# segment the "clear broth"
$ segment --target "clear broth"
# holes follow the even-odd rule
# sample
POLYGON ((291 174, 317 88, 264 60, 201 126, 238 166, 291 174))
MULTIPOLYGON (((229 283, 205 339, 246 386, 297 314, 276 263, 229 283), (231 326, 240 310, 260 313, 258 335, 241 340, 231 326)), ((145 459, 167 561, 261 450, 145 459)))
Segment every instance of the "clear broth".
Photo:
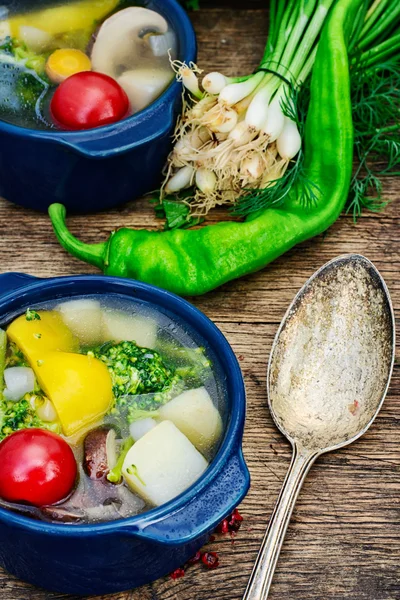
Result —
MULTIPOLYGON (((174 317, 147 304, 116 295, 110 296, 97 295, 95 296, 78 296, 71 298, 62 298, 55 302, 39 304, 29 308, 37 310, 51 310, 61 303, 73 299, 94 299, 100 302, 102 310, 111 313, 121 312, 133 318, 139 317, 149 324, 150 328, 156 328, 156 343, 151 348, 159 352, 166 365, 175 369, 188 364, 186 359, 181 360, 182 350, 197 350, 201 348, 210 365, 202 374, 201 385, 205 387, 222 418, 224 430, 227 418, 227 393, 224 376, 217 357, 213 354, 199 335, 174 317)), ((152 508, 130 490, 124 482, 117 485, 101 480, 92 480, 83 469, 84 439, 88 432, 100 425, 100 423, 85 430, 81 430, 76 438, 65 438, 72 448, 78 464, 79 478, 76 488, 67 500, 54 507, 41 509, 21 504, 13 504, 0 500, 0 506, 24 514, 33 518, 58 523, 93 523, 121 519, 145 512, 152 508)), ((127 421, 106 414, 103 424, 110 424, 120 432, 119 438, 129 437, 129 426, 127 421)), ((218 450, 221 438, 204 455, 210 464, 218 450)), ((85 354, 88 347, 82 346, 80 351, 85 354)), ((193 385, 188 384, 186 389, 192 389, 193 385)))
MULTIPOLYGON (((7 40, 5 36, 6 30, 4 24, 7 19, 17 15, 27 14, 38 9, 72 5, 78 2, 60 2, 48 1, 36 2, 33 9, 25 0, 11 0, 0 7, 0 120, 25 128, 43 130, 55 130, 60 129, 51 117, 50 106, 52 98, 58 86, 49 82, 48 78, 21 64, 14 64, 1 48, 7 40)), ((171 82, 173 77, 169 56, 155 56, 149 51, 142 51, 137 56, 133 57, 128 69, 146 69, 154 73, 158 70, 171 70, 171 82)), ((67 36, 54 45, 54 49, 59 47, 79 49, 89 55, 97 32, 101 24, 100 22, 89 40, 77 30, 69 32, 67 36)), ((158 12, 152 1, 120 0, 118 6, 105 17, 102 22, 112 15, 125 8, 133 6, 142 6, 158 12)), ((176 47, 178 42, 171 26, 169 32, 176 47)), ((93 0, 97 5, 101 5, 104 0, 93 0)), ((44 56, 48 56, 51 52, 44 52, 44 56)), ((132 114, 139 112, 133 108, 132 114)), ((121 64, 121 73, 125 67, 121 64)))

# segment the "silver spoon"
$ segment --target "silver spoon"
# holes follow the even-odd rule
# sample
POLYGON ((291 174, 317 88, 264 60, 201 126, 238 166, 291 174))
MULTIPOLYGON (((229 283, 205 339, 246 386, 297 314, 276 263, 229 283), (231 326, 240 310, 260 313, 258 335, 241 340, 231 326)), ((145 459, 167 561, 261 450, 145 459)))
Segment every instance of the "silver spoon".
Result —
POLYGON ((267 383, 269 408, 276 425, 291 443, 293 451, 292 461, 266 533, 243 600, 266 600, 290 519, 301 488, 307 474, 314 462, 321 454, 344 447, 357 439, 366 432, 379 412, 387 392, 394 362, 395 340, 394 314, 388 290, 383 279, 372 263, 362 256, 350 253, 328 263, 315 273, 298 293, 280 325, 272 349, 268 369, 267 383))

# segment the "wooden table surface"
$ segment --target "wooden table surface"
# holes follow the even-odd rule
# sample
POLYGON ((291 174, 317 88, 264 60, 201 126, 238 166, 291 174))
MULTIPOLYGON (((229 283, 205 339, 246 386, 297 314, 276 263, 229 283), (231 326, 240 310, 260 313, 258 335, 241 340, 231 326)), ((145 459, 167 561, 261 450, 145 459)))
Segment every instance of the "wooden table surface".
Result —
MULTIPOLYGON (((400 223, 395 199, 400 192, 400 180, 386 180, 385 195, 392 201, 383 214, 366 214, 355 226, 350 218, 344 216, 323 236, 297 247, 260 273, 229 284, 217 291, 194 300, 195 304, 217 323, 232 345, 241 362, 248 392, 248 415, 244 440, 244 452, 252 477, 252 487, 241 508, 245 521, 235 540, 219 537, 208 546, 220 554, 220 568, 209 572, 198 565, 191 568, 183 579, 174 581, 167 577, 139 590, 108 596, 109 600, 237 600, 241 599, 265 529, 289 464, 290 447, 273 425, 267 409, 265 372, 272 341, 279 323, 294 295, 309 276, 325 262, 343 253, 356 252, 366 255, 381 271, 390 289, 396 312, 400 310, 400 223)), ((400 392, 399 369, 396 365, 390 391, 380 414, 370 431, 352 446, 321 458, 308 477, 295 510, 271 591, 270 600, 393 600, 400 599, 400 449, 399 438, 400 392)), ((248 10, 231 10, 227 0, 219 10, 210 0, 204 10, 192 15, 199 38, 199 63, 204 69, 226 70, 226 63, 233 65, 232 72, 247 73, 255 67, 262 51, 267 24, 267 14, 255 0, 248 10)), ((43 277, 89 272, 90 268, 67 255, 55 241, 48 218, 0 201, 0 271, 20 271, 43 277)), ((70 218, 69 224, 74 232, 87 241, 102 241, 117 226, 156 226, 145 203, 132 203, 107 214, 70 218)), ((5 600, 56 600, 62 596, 33 588, 0 571, 0 599, 5 600)))

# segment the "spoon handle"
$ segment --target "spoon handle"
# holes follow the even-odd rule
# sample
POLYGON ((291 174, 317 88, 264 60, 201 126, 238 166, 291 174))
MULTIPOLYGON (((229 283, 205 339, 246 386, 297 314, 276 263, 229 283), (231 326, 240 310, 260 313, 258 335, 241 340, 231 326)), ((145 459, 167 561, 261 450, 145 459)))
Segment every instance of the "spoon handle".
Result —
POLYGON ((274 573, 290 519, 299 493, 306 476, 319 453, 294 447, 291 464, 287 474, 263 541, 247 587, 242 600, 267 600, 274 573))

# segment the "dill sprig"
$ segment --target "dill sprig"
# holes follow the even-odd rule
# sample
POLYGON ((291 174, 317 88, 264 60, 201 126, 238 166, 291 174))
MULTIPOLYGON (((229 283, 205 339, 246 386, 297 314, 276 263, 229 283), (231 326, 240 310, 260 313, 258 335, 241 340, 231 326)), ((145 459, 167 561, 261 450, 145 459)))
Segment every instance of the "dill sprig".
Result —
POLYGON ((355 221, 361 215, 364 208, 377 213, 386 207, 387 201, 382 196, 382 176, 400 175, 400 61, 395 58, 369 69, 363 70, 362 64, 354 67, 352 78, 352 97, 355 156, 358 164, 352 178, 350 192, 346 212, 352 214, 355 221))
MULTIPOLYGON (((365 209, 374 212, 381 212, 389 202, 382 197, 382 177, 400 175, 400 60, 396 57, 385 62, 366 69, 360 60, 353 59, 351 79, 351 93, 354 135, 354 150, 357 163, 352 179, 349 196, 345 209, 347 214, 352 214, 355 221, 365 209)), ((249 194, 241 198, 233 211, 234 215, 246 216, 256 211, 270 207, 276 208, 283 204, 294 184, 305 207, 312 206, 318 201, 318 187, 304 174, 304 153, 302 149, 281 178, 272 182, 270 187, 263 190, 249 190, 249 194)), ((287 94, 281 106, 285 115, 295 121, 303 138, 310 97, 310 79, 302 87, 287 94)))
POLYGON ((304 154, 302 148, 295 159, 290 164, 284 175, 281 178, 271 181, 269 187, 262 189, 249 190, 248 194, 241 197, 238 202, 231 211, 234 216, 247 216, 257 211, 272 207, 277 208, 283 204, 295 185, 300 201, 304 207, 311 207, 317 203, 319 195, 319 189, 317 185, 306 176, 304 166, 304 154))

